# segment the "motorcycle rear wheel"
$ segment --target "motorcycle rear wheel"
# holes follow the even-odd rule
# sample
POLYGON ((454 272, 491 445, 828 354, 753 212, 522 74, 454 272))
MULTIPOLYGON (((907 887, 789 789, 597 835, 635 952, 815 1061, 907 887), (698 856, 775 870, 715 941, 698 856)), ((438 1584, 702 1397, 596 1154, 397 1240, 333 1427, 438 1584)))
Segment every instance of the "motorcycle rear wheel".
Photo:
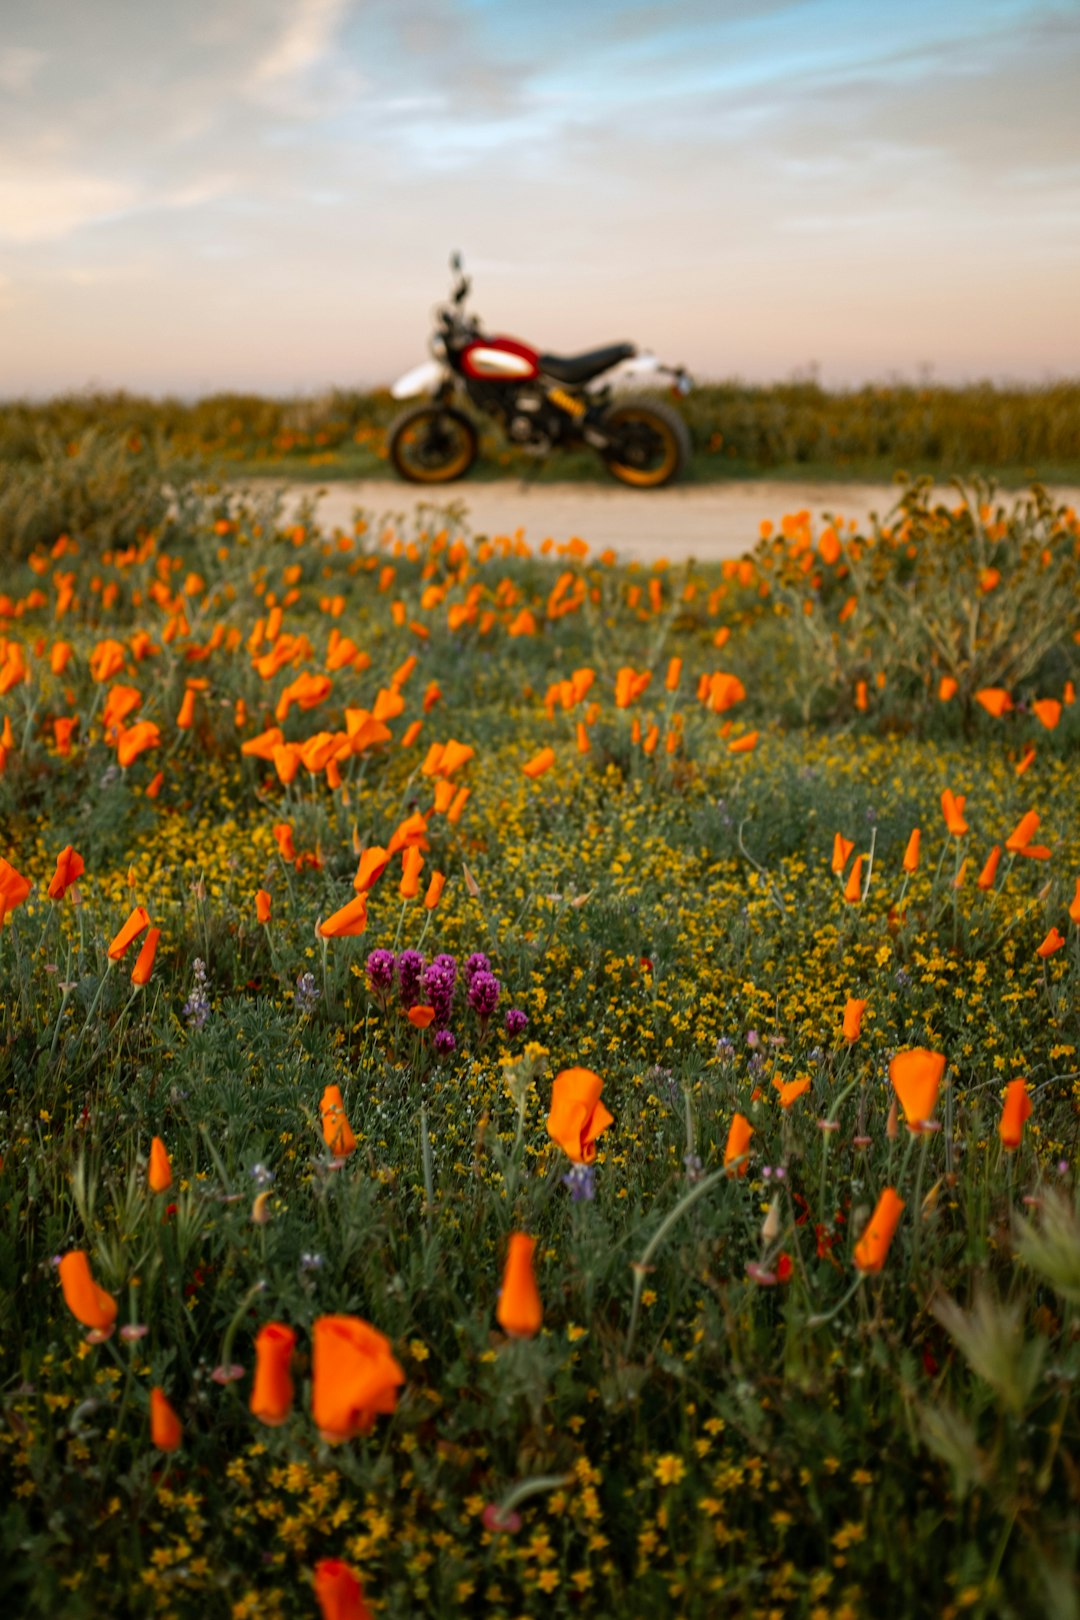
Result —
POLYGON ((630 397, 622 399, 604 413, 600 424, 604 431, 616 439, 616 446, 602 453, 607 468, 618 481, 637 488, 655 488, 671 483, 685 468, 692 452, 689 433, 681 416, 663 400, 630 397))
POLYGON ((388 453, 395 469, 405 481, 424 484, 442 484, 464 476, 472 468, 478 453, 478 435, 471 421, 461 412, 451 407, 430 404, 410 408, 392 423, 388 432, 388 453))

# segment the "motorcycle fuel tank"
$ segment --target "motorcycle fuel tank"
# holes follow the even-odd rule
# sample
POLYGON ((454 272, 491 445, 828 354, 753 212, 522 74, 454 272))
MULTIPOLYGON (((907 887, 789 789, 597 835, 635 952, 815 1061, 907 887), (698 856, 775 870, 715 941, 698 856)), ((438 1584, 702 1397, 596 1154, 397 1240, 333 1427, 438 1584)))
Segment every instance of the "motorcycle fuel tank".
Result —
POLYGON ((497 336, 478 340, 469 344, 462 352, 460 364, 463 372, 470 379, 491 381, 519 381, 535 379, 539 374, 539 355, 535 350, 513 338, 497 336))

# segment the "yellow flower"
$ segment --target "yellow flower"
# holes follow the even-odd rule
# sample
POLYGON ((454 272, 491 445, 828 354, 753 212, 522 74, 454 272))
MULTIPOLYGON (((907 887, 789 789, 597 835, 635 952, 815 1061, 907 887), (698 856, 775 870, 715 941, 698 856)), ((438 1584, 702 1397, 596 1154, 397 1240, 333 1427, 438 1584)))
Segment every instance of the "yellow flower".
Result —
POLYGON ((678 1484, 685 1476, 686 1470, 685 1465, 681 1458, 673 1454, 666 1454, 659 1458, 654 1466, 654 1476, 659 1483, 663 1485, 678 1484))

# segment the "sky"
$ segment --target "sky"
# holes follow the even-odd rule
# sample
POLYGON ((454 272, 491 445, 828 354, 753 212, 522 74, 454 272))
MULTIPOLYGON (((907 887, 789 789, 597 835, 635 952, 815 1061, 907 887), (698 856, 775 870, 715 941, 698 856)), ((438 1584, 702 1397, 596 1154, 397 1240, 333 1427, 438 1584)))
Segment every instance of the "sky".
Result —
POLYGON ((461 250, 484 325, 561 355, 628 339, 707 380, 773 381, 813 371, 827 387, 899 380, 1038 382, 1080 374, 1080 0, 455 0, 0 0, 0 398, 37 397, 90 386, 192 396, 229 389, 282 394, 386 384, 425 357, 433 307, 449 290, 448 254, 461 250))

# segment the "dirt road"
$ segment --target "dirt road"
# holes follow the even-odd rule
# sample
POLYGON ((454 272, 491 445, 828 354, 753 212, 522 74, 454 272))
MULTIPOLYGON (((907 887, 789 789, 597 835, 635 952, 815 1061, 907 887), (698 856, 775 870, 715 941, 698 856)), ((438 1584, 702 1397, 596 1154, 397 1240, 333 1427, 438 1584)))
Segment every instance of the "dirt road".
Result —
MULTIPOLYGON (((369 518, 401 515, 411 525, 418 501, 437 507, 460 506, 469 532, 494 536, 523 530, 525 540, 535 548, 549 536, 559 544, 577 535, 596 551, 612 548, 623 557, 648 563, 658 559, 711 561, 740 556, 756 544, 762 518, 778 523, 785 514, 808 509, 817 525, 825 515, 866 524, 874 512, 884 519, 902 492, 901 486, 753 481, 639 492, 612 485, 553 484, 524 486, 516 480, 480 484, 465 481, 428 492, 397 482, 336 482, 326 485, 278 485, 290 516, 304 496, 317 496, 317 518, 323 527, 349 527, 355 510, 362 507, 369 518)), ((1080 488, 1063 488, 1052 493, 1074 506, 1080 506, 1080 488)), ((934 493, 950 505, 958 503, 957 491, 947 487, 934 493)), ((1010 506, 1016 497, 1008 492, 999 498, 1010 506)))

